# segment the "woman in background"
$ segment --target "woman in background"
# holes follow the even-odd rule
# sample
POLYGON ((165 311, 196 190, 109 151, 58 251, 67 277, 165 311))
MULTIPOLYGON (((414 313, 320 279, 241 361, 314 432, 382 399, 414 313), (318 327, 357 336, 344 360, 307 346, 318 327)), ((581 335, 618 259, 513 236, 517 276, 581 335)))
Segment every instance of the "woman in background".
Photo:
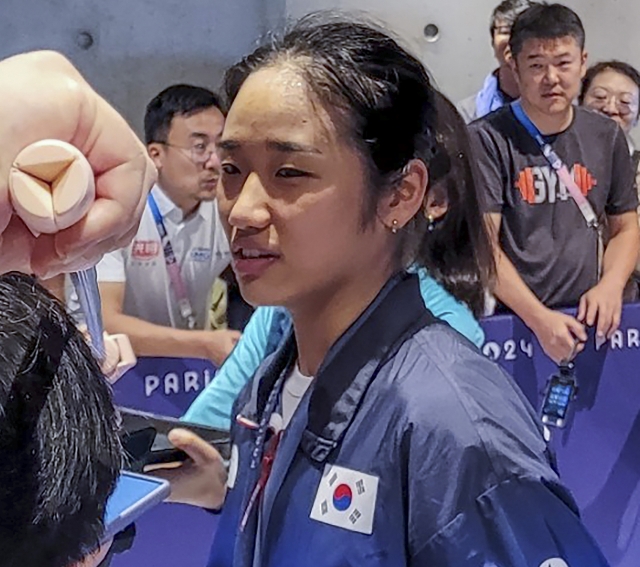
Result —
MULTIPOLYGON (((640 151, 637 151, 630 133, 637 124, 640 117, 640 72, 628 63, 613 60, 597 63, 588 69, 583 82, 579 100, 580 104, 611 118, 618 123, 626 135, 636 174, 636 187, 640 198, 640 151)), ((639 259, 632 280, 625 290, 625 299, 634 301, 638 296, 638 286, 640 282, 640 257, 639 259)), ((640 205, 638 211, 640 223, 640 205)))

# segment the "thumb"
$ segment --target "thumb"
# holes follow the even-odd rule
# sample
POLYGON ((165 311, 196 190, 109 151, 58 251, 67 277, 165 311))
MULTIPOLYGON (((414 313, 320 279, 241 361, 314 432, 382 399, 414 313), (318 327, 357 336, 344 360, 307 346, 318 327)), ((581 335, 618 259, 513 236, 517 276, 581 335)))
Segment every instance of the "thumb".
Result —
POLYGON ((206 465, 216 461, 222 460, 220 455, 214 447, 193 432, 186 429, 178 428, 170 431, 168 435, 169 440, 176 448, 185 452, 191 459, 195 465, 206 465))

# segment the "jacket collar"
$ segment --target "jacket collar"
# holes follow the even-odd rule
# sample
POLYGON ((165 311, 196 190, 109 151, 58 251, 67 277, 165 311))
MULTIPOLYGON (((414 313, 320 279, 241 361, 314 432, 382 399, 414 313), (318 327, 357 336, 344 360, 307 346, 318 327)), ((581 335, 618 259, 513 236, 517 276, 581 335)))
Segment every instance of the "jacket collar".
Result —
MULTIPOLYGON (((339 443, 353 419, 370 384, 384 363, 388 361, 408 338, 424 327, 437 321, 427 309, 421 296, 417 276, 404 272, 391 278, 370 305, 330 349, 318 371, 310 395, 307 425, 301 440, 301 446, 310 458, 318 462, 324 462, 331 452, 339 443)), ((288 371, 297 354, 294 336, 290 334, 266 371, 258 388, 257 405, 258 415, 262 415, 274 387, 283 373, 288 371)))

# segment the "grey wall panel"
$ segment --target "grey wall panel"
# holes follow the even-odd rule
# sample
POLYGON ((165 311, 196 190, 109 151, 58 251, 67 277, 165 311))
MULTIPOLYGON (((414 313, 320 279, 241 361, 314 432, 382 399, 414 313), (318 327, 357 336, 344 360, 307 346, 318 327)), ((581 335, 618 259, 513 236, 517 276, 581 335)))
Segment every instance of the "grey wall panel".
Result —
POLYGON ((171 83, 184 81, 218 88, 224 68, 252 49, 268 28, 279 25, 284 13, 285 0, 130 0, 2 0, 0 23, 0 56, 4 57, 23 51, 42 48, 56 49, 70 57, 95 87, 122 111, 136 129, 140 132, 144 107, 152 96, 171 83))

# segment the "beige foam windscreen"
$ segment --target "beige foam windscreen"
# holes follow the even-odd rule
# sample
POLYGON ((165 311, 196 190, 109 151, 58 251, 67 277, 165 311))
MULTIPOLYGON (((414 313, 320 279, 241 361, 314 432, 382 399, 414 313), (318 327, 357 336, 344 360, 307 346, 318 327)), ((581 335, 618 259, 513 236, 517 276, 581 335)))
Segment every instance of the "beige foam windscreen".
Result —
POLYGON ((82 153, 72 145, 58 140, 42 140, 26 147, 18 154, 11 168, 9 185, 12 203, 16 213, 34 234, 45 233, 51 234, 72 226, 86 215, 95 199, 95 182, 92 168, 82 153))

